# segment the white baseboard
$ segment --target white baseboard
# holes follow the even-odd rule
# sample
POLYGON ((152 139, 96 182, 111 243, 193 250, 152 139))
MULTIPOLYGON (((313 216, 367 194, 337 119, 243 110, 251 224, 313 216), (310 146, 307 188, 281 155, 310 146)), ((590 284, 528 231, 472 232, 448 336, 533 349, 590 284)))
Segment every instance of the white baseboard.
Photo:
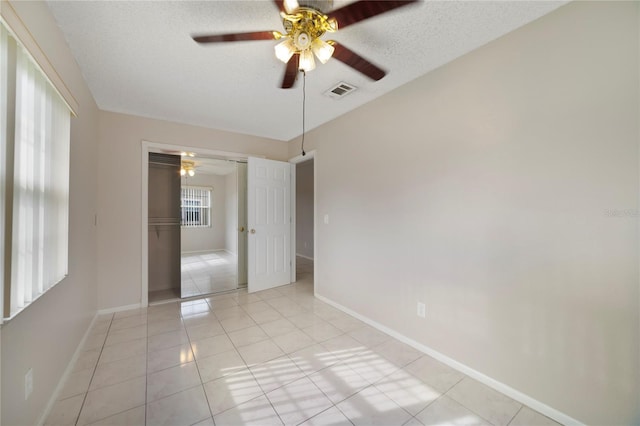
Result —
POLYGON ((296 256, 299 257, 309 260, 314 261, 314 258, 312 257, 307 256, 297 253, 296 252, 296 256))
POLYGON ((584 424, 566 414, 559 411, 517 390, 451 358, 431 348, 405 336, 393 330, 331 300, 314 292, 315 297, 324 302, 348 314, 414 348, 478 381, 519 402, 564 425, 569 425, 584 426, 584 424))
POLYGON ((223 249, 219 251, 224 251, 229 254, 233 256, 237 256, 237 253, 231 251, 227 249, 223 249))
POLYGON ((65 370, 44 410, 42 415, 37 424, 38 426, 42 426, 50 414, 57 400, 60 393, 73 370, 88 337, 99 314, 97 311, 90 323, 65 370))
POLYGON ((135 303, 137 304, 134 304, 122 306, 112 308, 102 309, 97 311, 97 315, 101 315, 119 312, 128 310, 141 308, 141 304, 139 303, 135 303))

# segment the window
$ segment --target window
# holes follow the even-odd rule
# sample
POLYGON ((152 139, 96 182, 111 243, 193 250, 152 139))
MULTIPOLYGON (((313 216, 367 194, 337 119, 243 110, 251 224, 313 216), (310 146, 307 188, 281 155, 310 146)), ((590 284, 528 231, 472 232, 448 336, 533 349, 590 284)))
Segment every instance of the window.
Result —
POLYGON ((212 188, 189 186, 183 186, 181 192, 181 225, 184 227, 211 227, 211 196, 212 188))
POLYGON ((3 149, 0 158, 2 171, 0 193, 4 207, 2 213, 9 225, 1 230, 9 244, 10 253, 5 253, 3 267, 10 277, 9 282, 4 282, 5 294, 3 318, 13 317, 67 275, 68 259, 68 230, 70 111, 68 106, 29 54, 4 26, 0 23, 0 86, 2 90, 0 127, 3 149))

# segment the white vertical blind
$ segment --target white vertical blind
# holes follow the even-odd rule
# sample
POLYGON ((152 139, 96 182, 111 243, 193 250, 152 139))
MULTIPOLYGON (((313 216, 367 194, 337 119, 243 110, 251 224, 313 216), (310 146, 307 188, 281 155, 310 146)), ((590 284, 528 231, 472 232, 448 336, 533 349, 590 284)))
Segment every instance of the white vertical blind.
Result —
POLYGON ((181 197, 181 225, 184 227, 211 227, 211 188, 190 186, 183 186, 181 197))
POLYGON ((49 288, 63 279, 67 275, 68 253, 68 223, 70 112, 63 101, 33 62, 28 53, 18 46, 16 54, 16 112, 14 153, 13 226, 11 262, 10 305, 10 316, 15 315, 49 288))
MULTIPOLYGON (((8 82, 7 78, 8 66, 8 34, 4 27, 0 23, 0 282, 4 281, 5 259, 4 251, 5 241, 5 214, 6 180, 7 120, 7 110, 8 82)), ((4 293, 3 288, 0 287, 0 306, 4 306, 3 299, 4 293)))

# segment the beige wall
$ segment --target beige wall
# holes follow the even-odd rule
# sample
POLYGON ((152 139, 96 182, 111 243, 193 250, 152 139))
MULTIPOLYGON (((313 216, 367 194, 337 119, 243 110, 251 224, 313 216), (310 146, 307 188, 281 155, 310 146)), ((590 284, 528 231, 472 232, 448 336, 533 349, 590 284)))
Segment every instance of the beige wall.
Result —
POLYGON ((80 104, 78 117, 71 119, 70 183, 69 230, 69 276, 45 294, 14 319, 2 326, 1 359, 2 412, 0 421, 1 425, 33 425, 37 423, 96 311, 96 229, 94 225, 94 215, 96 208, 98 137, 98 110, 66 43, 47 7, 43 2, 13 2, 14 7, 58 72, 80 104), (34 391, 28 401, 24 401, 24 376, 29 368, 33 369, 34 391))
POLYGON ((314 222, 314 214, 313 210, 314 206, 314 182, 313 178, 314 168, 314 161, 310 160, 296 164, 296 254, 311 258, 314 256, 313 250, 314 240, 313 228, 314 222))
POLYGON ((287 160, 287 143, 273 140, 128 115, 100 111, 100 133, 98 171, 98 308, 105 309, 141 303, 141 211, 142 207, 141 145, 142 140, 202 149, 226 151, 256 155, 278 160, 287 160))
MULTIPOLYGON (((185 228, 181 228, 181 252, 186 253, 199 252, 225 249, 226 227, 226 203, 227 199, 226 190, 226 177, 217 175, 205 174, 196 172, 196 175, 187 179, 186 185, 212 187, 212 196, 211 227, 185 228)), ((181 185, 185 185, 185 179, 183 176, 181 185)))
MULTIPOLYGON (((330 225, 319 224, 316 259, 316 292, 334 301, 587 424, 629 424, 638 410, 640 390, 638 243, 638 174, 639 60, 637 2, 575 2, 309 133, 308 149, 317 149, 317 213, 330 215, 330 225), (426 320, 416 316, 416 301, 426 302, 426 320), (611 218, 606 211, 628 209, 632 214, 611 218)), ((297 154, 298 141, 290 143, 290 156, 297 154)))

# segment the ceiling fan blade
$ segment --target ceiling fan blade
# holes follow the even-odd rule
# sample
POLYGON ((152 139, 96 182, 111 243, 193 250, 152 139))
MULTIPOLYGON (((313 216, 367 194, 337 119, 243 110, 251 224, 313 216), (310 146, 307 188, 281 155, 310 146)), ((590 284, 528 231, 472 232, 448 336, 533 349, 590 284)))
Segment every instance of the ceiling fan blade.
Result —
POLYGON ((284 89, 290 88, 294 85, 298 72, 299 54, 294 54, 287 63, 281 87, 284 89))
POLYGON ((338 28, 340 29, 380 14, 388 12, 397 8, 417 2, 418 0, 384 1, 374 0, 362 0, 347 5, 334 11, 330 12, 330 18, 335 18, 338 23, 338 28))
POLYGON ((236 33, 227 34, 209 35, 203 35, 193 36, 194 41, 201 43, 231 42, 238 41, 267 40, 272 40, 277 39, 273 31, 262 31, 258 32, 236 33))
POLYGON ((273 0, 276 5, 281 12, 286 12, 287 14, 291 14, 295 12, 300 6, 297 0, 273 0))
POLYGON ((359 55, 347 48, 335 42, 333 42, 334 51, 332 57, 342 62, 360 72, 366 76, 376 81, 382 79, 386 74, 386 72, 359 55))
POLYGON ((273 0, 273 1, 277 7, 279 11, 284 11, 284 0, 273 0))

